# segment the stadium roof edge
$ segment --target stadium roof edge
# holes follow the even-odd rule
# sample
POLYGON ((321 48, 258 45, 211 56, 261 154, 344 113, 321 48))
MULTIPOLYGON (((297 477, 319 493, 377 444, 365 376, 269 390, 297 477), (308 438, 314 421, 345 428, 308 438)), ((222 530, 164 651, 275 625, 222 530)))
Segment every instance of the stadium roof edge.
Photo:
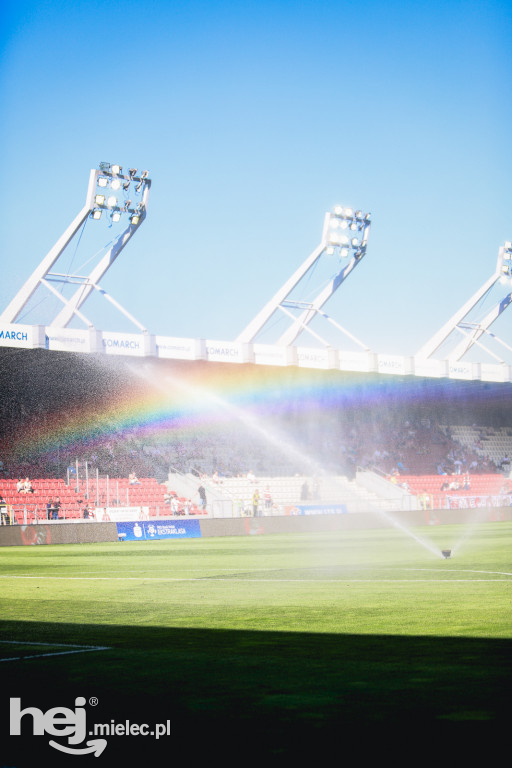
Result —
POLYGON ((233 341, 169 337, 145 333, 128 333, 100 331, 95 329, 81 330, 38 325, 7 324, 0 327, 0 346, 22 349, 43 349, 63 352, 186 360, 200 360, 238 364, 247 363, 270 366, 295 366, 307 368, 415 376, 426 378, 449 378, 463 380, 475 380, 504 383, 512 382, 512 366, 504 364, 457 362, 361 351, 349 351, 331 348, 318 348, 299 346, 284 346, 233 341))

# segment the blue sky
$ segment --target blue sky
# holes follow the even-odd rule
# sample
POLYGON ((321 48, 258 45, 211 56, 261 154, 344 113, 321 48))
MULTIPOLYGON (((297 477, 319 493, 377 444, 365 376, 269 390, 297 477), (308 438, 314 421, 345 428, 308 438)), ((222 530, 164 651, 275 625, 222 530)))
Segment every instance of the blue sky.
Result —
MULTIPOLYGON (((102 160, 149 170, 152 182, 147 219, 101 285, 154 334, 229 340, 235 338, 320 241, 324 214, 338 203, 369 211, 373 220, 367 256, 326 307, 330 315, 375 351, 412 355, 494 271, 499 247, 512 238, 512 155, 511 150, 512 2, 285 2, 162 2, 6 2, 1 13, 0 124, 3 182, 0 189, 2 270, 0 305, 2 310, 84 204, 90 170, 102 160)), ((95 310, 94 321, 103 330, 128 330, 125 321, 102 302, 95 310)), ((505 339, 510 323, 506 311, 495 328, 505 339)))

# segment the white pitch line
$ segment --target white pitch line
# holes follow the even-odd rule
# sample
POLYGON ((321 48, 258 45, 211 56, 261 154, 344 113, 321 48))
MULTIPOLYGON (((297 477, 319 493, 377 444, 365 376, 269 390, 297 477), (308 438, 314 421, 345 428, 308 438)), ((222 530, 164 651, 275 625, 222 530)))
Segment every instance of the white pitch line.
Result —
POLYGON ((68 576, 25 576, 21 575, 11 576, 4 576, 0 578, 12 579, 49 580, 61 580, 112 581, 116 580, 123 581, 168 582, 215 582, 232 583, 237 580, 246 583, 348 583, 418 583, 422 582, 433 583, 445 582, 449 583, 462 582, 468 582, 472 583, 479 582, 497 582, 512 583, 512 579, 458 579, 452 578, 430 579, 368 579, 345 578, 331 579, 309 578, 253 578, 249 576, 242 578, 223 578, 206 576, 185 578, 186 577, 112 577, 68 576))
MULTIPOLYGON (((508 576, 512 576, 512 573, 507 572, 493 571, 482 570, 466 569, 450 569, 451 573, 457 572, 458 573, 476 573, 508 576)), ((438 571, 438 569, 428 568, 405 568, 399 570, 414 571, 438 571)))
POLYGON ((0 644, 8 644, 28 646, 49 647, 59 647, 72 648, 73 650, 58 651, 52 652, 19 656, 11 657, 0 659, 0 662, 14 661, 54 656, 65 655, 95 651, 109 650, 111 648, 104 646, 96 646, 53 643, 7 640, 0 640, 0 644))

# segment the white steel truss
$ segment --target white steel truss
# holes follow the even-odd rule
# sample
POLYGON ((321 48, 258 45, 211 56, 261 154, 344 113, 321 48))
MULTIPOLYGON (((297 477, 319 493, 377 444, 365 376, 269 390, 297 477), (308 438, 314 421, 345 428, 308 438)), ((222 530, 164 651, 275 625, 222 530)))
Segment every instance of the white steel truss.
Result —
POLYGON ((325 214, 321 243, 318 246, 253 319, 236 339, 239 342, 250 343, 264 330, 275 313, 279 310, 290 319, 290 323, 275 343, 282 346, 291 346, 304 330, 317 338, 325 347, 330 345, 308 326, 316 316, 323 317, 365 350, 370 349, 327 315, 322 308, 366 254, 368 240, 371 224, 370 214, 364 214, 360 211, 336 206, 332 212, 325 214), (289 297, 309 272, 325 255, 339 257, 339 262, 336 273, 329 280, 312 301, 296 301, 289 297), (299 311, 298 316, 289 310, 299 311))
POLYGON ((512 283, 512 242, 507 242, 499 249, 496 269, 492 275, 480 288, 426 343, 416 354, 417 359, 430 359, 440 347, 452 337, 452 349, 446 358, 451 362, 456 362, 462 359, 475 344, 484 349, 487 353, 500 362, 504 362, 499 356, 485 347, 481 340, 484 334, 491 338, 510 351, 511 347, 488 330, 490 327, 512 302, 512 291, 500 298, 480 321, 471 321, 469 317, 471 312, 485 299, 489 297, 491 291, 498 282, 510 286, 512 283))
POLYGON ((109 301, 141 330, 146 329, 99 286, 99 282, 114 262, 145 219, 151 181, 146 170, 139 174, 133 167, 125 174, 120 166, 101 162, 99 168, 90 170, 86 200, 83 207, 39 265, 0 315, 0 322, 14 324, 38 288, 42 285, 65 305, 47 325, 58 328, 66 328, 76 315, 89 327, 94 326, 81 311, 81 307, 94 290, 109 301), (114 238, 113 244, 87 276, 51 271, 80 228, 89 219, 99 219, 104 214, 116 222, 128 217, 128 227, 114 238), (54 282, 78 287, 71 298, 67 298, 52 286, 54 282), (128 197, 129 193, 139 201, 134 204, 128 197), (118 194, 124 194, 124 200, 119 199, 118 194))

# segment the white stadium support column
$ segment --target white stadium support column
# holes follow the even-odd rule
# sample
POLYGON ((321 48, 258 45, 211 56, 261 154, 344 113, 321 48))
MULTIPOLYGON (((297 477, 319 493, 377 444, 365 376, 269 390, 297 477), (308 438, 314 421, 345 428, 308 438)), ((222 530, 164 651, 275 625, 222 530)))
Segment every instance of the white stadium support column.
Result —
POLYGON ((93 326, 79 310, 93 290, 103 295, 140 328, 146 330, 101 289, 98 282, 112 265, 145 218, 151 181, 146 170, 140 174, 132 167, 125 175, 120 165, 100 163, 99 168, 90 171, 88 190, 85 205, 0 316, 0 322, 14 324, 40 285, 52 293, 65 305, 55 317, 46 323, 54 327, 66 328, 75 316, 87 325, 93 326), (105 214, 113 225, 128 217, 129 224, 120 234, 116 235, 110 248, 87 276, 51 271, 80 228, 88 219, 99 220, 105 214), (64 285, 79 286, 69 299, 50 285, 55 282, 64 285), (134 197, 138 202, 132 203, 134 197))
POLYGON ((326 213, 325 217, 321 243, 310 255, 247 326, 237 338, 238 342, 251 343, 266 328, 269 321, 278 310, 290 319, 289 327, 282 333, 276 343, 282 346, 291 346, 303 331, 308 331, 328 347, 326 342, 309 328, 310 322, 317 316, 324 317, 363 348, 368 349, 365 345, 337 324, 322 311, 322 307, 341 285, 365 255, 371 224, 370 214, 364 214, 360 211, 336 206, 331 213, 326 213), (309 272, 325 256, 336 256, 339 261, 336 272, 329 280, 327 285, 321 289, 312 301, 296 301, 289 297, 309 272), (291 309, 301 312, 298 316, 292 314, 291 309))
POLYGON ((455 341, 447 357, 452 362, 456 362, 462 359, 475 344, 482 347, 493 357, 503 362, 494 354, 485 348, 481 342, 481 337, 486 334, 509 349, 512 349, 489 331, 490 327, 512 301, 512 292, 500 298, 484 318, 478 321, 471 321, 468 316, 483 300, 488 298, 492 289, 499 283, 509 287, 512 283, 512 242, 507 242, 499 249, 496 269, 493 274, 480 288, 428 341, 416 354, 417 359, 424 360, 432 357, 438 349, 454 335, 455 341))

